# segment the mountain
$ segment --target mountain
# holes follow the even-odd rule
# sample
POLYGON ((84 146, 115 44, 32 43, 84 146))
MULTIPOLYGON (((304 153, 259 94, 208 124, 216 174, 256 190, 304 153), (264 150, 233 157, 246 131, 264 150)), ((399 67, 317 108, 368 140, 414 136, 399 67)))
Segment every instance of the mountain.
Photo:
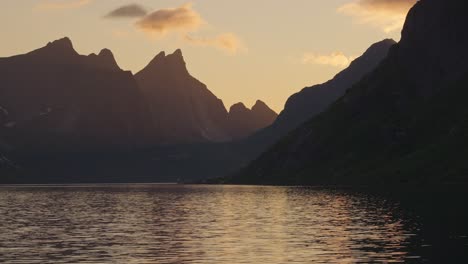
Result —
POLYGON ((228 122, 230 134, 234 139, 242 139, 253 134, 253 133, 270 125, 275 121, 278 115, 263 102, 258 99, 252 109, 248 109, 243 103, 239 103, 235 104, 230 108, 228 118, 228 122))
POLYGON ((388 55, 377 68, 354 85, 326 111, 311 119, 281 140, 255 161, 227 181, 232 183, 269 184, 345 184, 349 185, 376 184, 380 185, 401 184, 435 185, 443 183, 468 183, 468 166, 464 158, 468 155, 468 107, 466 103, 468 79, 468 55, 464 50, 468 43, 468 34, 466 30, 468 5, 462 0, 421 0, 409 11, 400 42, 392 47, 388 55))
POLYGON ((145 104, 131 72, 122 71, 118 66, 110 50, 103 50, 98 55, 92 54, 88 56, 79 55, 74 49, 70 39, 64 38, 48 44, 44 47, 23 55, 0 59, 0 113, 0 136, 17 151, 44 150, 76 150, 94 148, 130 148, 143 144, 149 130, 147 123, 145 104))
POLYGON ((283 135, 295 128, 307 120, 326 110, 332 103, 345 94, 346 90, 353 84, 376 68, 379 63, 387 56, 389 50, 396 42, 391 39, 386 39, 370 46, 363 55, 356 59, 345 69, 339 73, 332 79, 324 83, 305 88, 301 91, 291 96, 286 102, 285 107, 272 127, 278 135, 283 135))
POLYGON ((340 72, 330 80, 324 83, 305 88, 288 99, 284 109, 273 123, 269 126, 254 133, 242 142, 243 147, 249 155, 249 159, 254 159, 263 152, 271 145, 309 119, 321 113, 327 109, 339 98, 343 96, 352 85, 374 70, 387 55, 391 47, 397 43, 391 39, 385 39, 370 46, 361 56, 356 59, 345 69, 340 72))
POLYGON ((181 50, 176 50, 174 53, 166 56, 164 52, 159 53, 146 67, 134 76, 149 106, 154 126, 159 134, 157 143, 166 144, 176 144, 198 142, 219 142, 231 140, 231 138, 227 130, 227 118, 228 114, 222 101, 209 91, 205 85, 190 75, 187 69, 181 50))

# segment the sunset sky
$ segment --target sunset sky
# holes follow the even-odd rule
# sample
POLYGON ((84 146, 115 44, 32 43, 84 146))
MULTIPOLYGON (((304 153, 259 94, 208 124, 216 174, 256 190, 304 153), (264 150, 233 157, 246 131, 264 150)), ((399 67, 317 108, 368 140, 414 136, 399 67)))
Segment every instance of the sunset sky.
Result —
POLYGON ((415 0, 234 0, 90 0, 1 0, 0 14, 2 41, 0 48, 0 58, 27 52, 42 46, 53 40, 66 36, 71 38, 77 51, 82 54, 96 53, 104 47, 112 50, 120 66, 135 73, 147 64, 160 51, 171 53, 178 48, 182 49, 188 68, 192 75, 206 84, 211 91, 224 101, 227 108, 234 103, 242 101, 249 107, 259 98, 277 111, 281 111, 287 98, 304 87, 326 81, 349 64, 350 60, 361 54, 373 43, 389 37, 399 41, 402 23, 409 8, 414 4, 415 0))

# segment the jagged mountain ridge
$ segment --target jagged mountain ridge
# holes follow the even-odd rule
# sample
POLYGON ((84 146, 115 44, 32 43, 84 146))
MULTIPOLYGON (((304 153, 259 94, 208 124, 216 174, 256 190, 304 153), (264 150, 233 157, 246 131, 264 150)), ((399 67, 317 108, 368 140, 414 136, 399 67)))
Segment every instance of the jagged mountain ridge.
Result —
POLYGON ((72 151, 82 149, 116 147, 123 148, 146 147, 162 144, 225 142, 237 138, 231 134, 229 123, 229 115, 222 102, 202 83, 190 76, 180 49, 167 56, 162 51, 141 71, 134 76, 131 72, 122 70, 118 65, 111 51, 105 48, 97 54, 81 55, 76 52, 70 38, 62 38, 26 54, 0 59, 0 80, 2 84, 0 91, 0 135, 7 146, 14 149, 57 150, 65 150, 72 151))

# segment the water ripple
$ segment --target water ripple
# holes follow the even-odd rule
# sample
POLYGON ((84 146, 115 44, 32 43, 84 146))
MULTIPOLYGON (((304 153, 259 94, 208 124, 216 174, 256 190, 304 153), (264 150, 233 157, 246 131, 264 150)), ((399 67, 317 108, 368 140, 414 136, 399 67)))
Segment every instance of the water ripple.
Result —
POLYGON ((7 263, 204 263, 336 263, 402 262, 419 257, 409 254, 408 245, 418 226, 410 225, 399 212, 398 205, 371 196, 346 194, 342 192, 301 188, 267 187, 138 185, 84 186, 14 187, 0 189, 0 260, 7 263))

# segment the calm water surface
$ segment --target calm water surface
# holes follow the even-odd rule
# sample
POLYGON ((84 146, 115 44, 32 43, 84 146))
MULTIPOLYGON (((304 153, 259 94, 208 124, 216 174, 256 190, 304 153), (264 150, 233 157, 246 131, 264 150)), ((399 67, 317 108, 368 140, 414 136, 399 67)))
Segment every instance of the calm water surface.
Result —
POLYGON ((340 191, 293 187, 180 186, 176 185, 84 185, 80 186, 0 186, 0 263, 230 263, 256 263, 260 264, 289 263, 414 263, 435 262, 441 258, 462 261, 468 248, 466 228, 453 228, 445 221, 450 217, 455 217, 463 223, 463 214, 450 216, 445 211, 441 221, 435 209, 425 203, 425 210, 413 209, 401 202, 372 195, 340 191), (426 214, 433 214, 435 221, 425 225, 426 214), (432 231, 442 226, 442 232, 432 231))

